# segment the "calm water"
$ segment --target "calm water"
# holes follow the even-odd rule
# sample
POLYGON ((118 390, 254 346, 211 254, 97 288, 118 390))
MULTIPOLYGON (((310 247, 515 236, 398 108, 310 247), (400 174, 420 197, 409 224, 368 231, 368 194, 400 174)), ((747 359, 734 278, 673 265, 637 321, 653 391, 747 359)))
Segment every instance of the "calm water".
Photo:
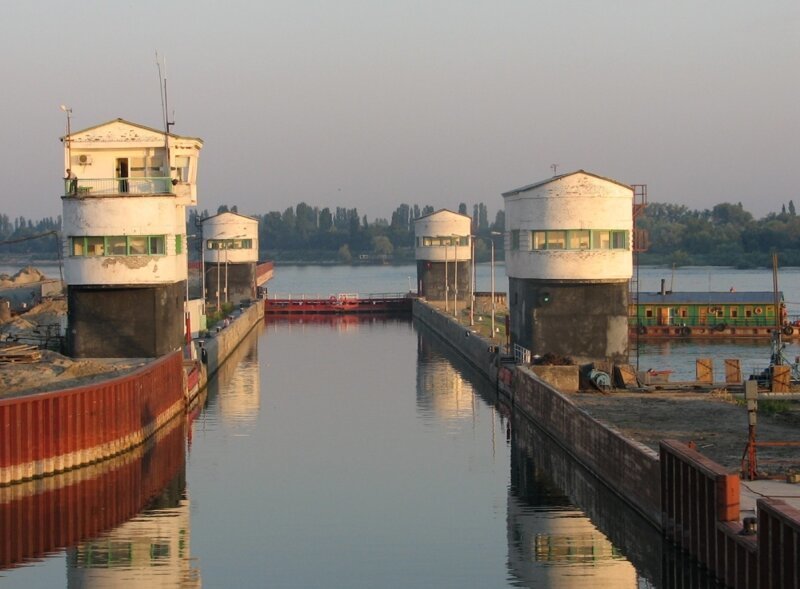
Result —
MULTIPOLYGON (((423 328, 404 320, 369 319, 267 324, 254 331, 210 384, 205 404, 188 427, 180 423, 156 445, 97 470, 77 472, 47 484, 0 491, 0 565, 26 560, 21 566, 0 571, 0 587, 106 587, 111 585, 151 587, 513 587, 635 587, 708 586, 702 574, 661 543, 661 536, 555 448, 545 436, 498 404, 491 387, 423 328), (114 523, 108 530, 96 523, 106 517, 114 523)), ((389 292, 406 290, 411 268, 278 267, 272 292, 389 292)), ((692 353, 672 344, 648 352, 661 363, 692 353)), ((708 282, 709 272, 696 271, 695 280, 708 282)), ((479 280, 488 278, 488 267, 480 267, 479 280)), ((735 272, 718 277, 729 283, 735 272)))

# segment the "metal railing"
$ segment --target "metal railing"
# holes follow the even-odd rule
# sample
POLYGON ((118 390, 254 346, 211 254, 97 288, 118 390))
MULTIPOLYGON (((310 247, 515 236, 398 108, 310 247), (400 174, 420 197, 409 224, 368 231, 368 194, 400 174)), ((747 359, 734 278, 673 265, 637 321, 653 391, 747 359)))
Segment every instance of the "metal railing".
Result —
POLYGON ((172 179, 168 177, 130 177, 126 178, 81 178, 64 180, 64 195, 69 196, 86 197, 100 195, 135 194, 145 195, 150 194, 173 194, 173 188, 172 179))
POLYGON ((531 351, 515 343, 513 346, 514 359, 516 364, 530 364, 531 360, 531 351))

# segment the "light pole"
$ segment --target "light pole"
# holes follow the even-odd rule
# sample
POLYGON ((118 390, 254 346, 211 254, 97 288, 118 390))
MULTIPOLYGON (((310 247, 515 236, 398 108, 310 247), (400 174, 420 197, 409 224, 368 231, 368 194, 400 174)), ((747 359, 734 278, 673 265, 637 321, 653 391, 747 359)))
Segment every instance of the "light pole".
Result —
POLYGON ((228 292, 228 254, 227 252, 230 244, 230 240, 225 240, 225 301, 226 305, 229 301, 228 292))
POLYGON ((221 311, 220 290, 220 261, 219 259, 220 255, 218 249, 216 256, 217 273, 216 288, 217 312, 221 311))
POLYGON ((448 271, 448 247, 449 237, 445 244, 445 297, 445 312, 448 312, 449 306, 449 294, 448 271))
POLYGON ((491 254, 491 299, 492 297, 491 306, 491 326, 492 332, 491 337, 495 338, 495 315, 496 311, 495 292, 495 253, 494 236, 498 235, 502 235, 502 233, 492 231, 494 232, 490 232, 491 254))
POLYGON ((457 256, 458 240, 458 236, 455 236, 456 240, 454 246, 454 260, 455 264, 454 275, 454 317, 458 318, 457 317, 457 306, 458 284, 458 260, 457 256))
POLYGON ((470 326, 474 326, 474 313, 475 291, 476 274, 475 255, 475 245, 474 236, 470 235, 471 266, 470 300, 470 326))

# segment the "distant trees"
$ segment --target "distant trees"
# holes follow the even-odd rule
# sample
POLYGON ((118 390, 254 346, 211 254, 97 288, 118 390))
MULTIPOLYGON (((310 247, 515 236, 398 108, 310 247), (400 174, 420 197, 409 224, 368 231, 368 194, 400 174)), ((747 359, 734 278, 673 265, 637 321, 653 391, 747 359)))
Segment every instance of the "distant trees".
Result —
MULTIPOLYGON (((640 255, 640 263, 648 264, 770 266, 772 252, 779 252, 781 265, 800 266, 800 219, 792 199, 778 210, 757 220, 739 203, 720 203, 707 210, 693 210, 683 205, 651 202, 637 220, 637 228, 647 232, 648 249, 640 255)), ((304 201, 283 210, 251 215, 259 221, 259 239, 262 259, 302 261, 325 261, 349 263, 362 260, 391 259, 397 262, 409 262, 414 260, 414 219, 435 212, 431 205, 400 203, 387 218, 369 219, 355 208, 339 207, 318 207, 304 201)), ((0 213, 0 254, 31 254, 52 259, 58 256, 59 242, 51 235, 25 241, 25 239, 61 229, 61 217, 32 220, 0 213)), ((505 212, 501 209, 496 211, 493 222, 485 203, 458 203, 458 211, 472 213, 476 260, 489 260, 491 233, 505 231, 505 212)), ((189 210, 187 227, 190 255, 196 259, 200 251, 200 219, 210 216, 208 211, 189 210)), ((237 212, 237 206, 220 205, 216 212, 237 212)), ((499 260, 503 253, 500 239, 495 237, 496 254, 499 260)))
POLYGON ((800 220, 793 211, 795 205, 789 200, 789 206, 782 205, 780 213, 771 213, 758 221, 738 203, 721 203, 708 210, 691 210, 682 205, 651 203, 637 222, 637 228, 646 230, 650 247, 640 257, 640 263, 661 263, 681 265, 724 265, 742 267, 770 266, 772 252, 779 252, 781 265, 800 266, 800 220))

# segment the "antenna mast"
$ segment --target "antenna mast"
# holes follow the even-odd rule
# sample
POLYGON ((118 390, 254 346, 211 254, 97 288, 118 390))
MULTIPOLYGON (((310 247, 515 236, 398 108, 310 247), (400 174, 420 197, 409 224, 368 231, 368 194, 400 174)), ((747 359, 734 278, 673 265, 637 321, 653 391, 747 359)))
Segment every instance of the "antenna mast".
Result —
POLYGON ((163 74, 157 51, 156 52, 156 58, 159 80, 159 90, 161 102, 162 116, 165 134, 166 169, 168 177, 171 179, 172 175, 172 165, 170 155, 169 139, 170 127, 174 125, 174 121, 169 121, 168 110, 167 75, 166 62, 166 57, 164 57, 164 63, 163 74))

